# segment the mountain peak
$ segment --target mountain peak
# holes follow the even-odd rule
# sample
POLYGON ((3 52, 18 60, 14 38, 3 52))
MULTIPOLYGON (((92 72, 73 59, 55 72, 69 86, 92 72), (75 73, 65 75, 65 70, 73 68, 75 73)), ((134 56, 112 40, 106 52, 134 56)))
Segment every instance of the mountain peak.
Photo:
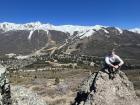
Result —
POLYGON ((22 24, 18 24, 6 22, 0 23, 0 29, 5 30, 3 31, 18 30, 35 30, 39 29, 46 30, 56 30, 66 32, 73 33, 75 31, 86 31, 92 29, 98 30, 104 27, 105 28, 106 26, 99 25, 91 26, 87 26, 71 25, 61 25, 57 26, 47 23, 48 24, 44 24, 39 21, 35 22, 33 22, 22 24))
POLYGON ((0 23, 0 29, 4 30, 5 31, 18 30, 35 30, 40 29, 44 30, 51 29, 51 27, 54 25, 48 24, 42 24, 42 23, 38 21, 36 22, 32 22, 23 24, 19 24, 6 22, 0 23))

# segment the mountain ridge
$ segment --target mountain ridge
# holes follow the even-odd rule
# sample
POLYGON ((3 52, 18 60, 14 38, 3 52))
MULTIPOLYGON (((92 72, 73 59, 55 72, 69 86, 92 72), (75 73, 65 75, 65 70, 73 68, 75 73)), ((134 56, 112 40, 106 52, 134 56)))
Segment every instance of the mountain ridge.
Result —
MULTIPOLYGON (((4 29, 7 31, 14 29, 15 29, 17 28, 18 30, 22 30, 26 29, 27 30, 31 30, 33 28, 40 28, 47 27, 49 29, 54 28, 58 28, 58 30, 62 31, 63 29, 60 28, 68 27, 64 30, 66 30, 67 30, 73 27, 73 28, 77 27, 82 28, 86 27, 84 28, 91 28, 106 27, 113 27, 115 26, 111 26, 97 25, 69 25, 71 24, 65 25, 55 25, 48 23, 42 23, 39 21, 34 21, 36 22, 21 23, 21 24, 10 22, 1 22, 0 24, 0 28, 4 28, 3 29, 7 27, 9 29, 4 29), (19 26, 21 28, 18 28, 19 26)), ((133 32, 140 33, 140 28, 139 27, 129 28, 125 29, 127 28, 122 28, 116 27, 114 28, 116 28, 121 31, 121 29, 124 30, 128 30, 133 32)))
MULTIPOLYGON (((73 25, 54 25, 47 23, 48 24, 44 24, 38 21, 39 22, 32 22, 23 24, 19 24, 7 22, 0 23, 0 28, 4 30, 4 31, 17 30, 34 30, 38 29, 49 30, 54 30, 68 32, 70 33, 74 31, 80 31, 92 29, 98 30, 104 27, 105 28, 110 27, 108 26, 99 25, 89 26, 73 25)), ((121 29, 117 27, 115 28, 118 29, 120 32, 121 30, 121 29)))
POLYGON ((43 24, 39 22, 34 22, 36 23, 18 24, 17 23, 17 27, 14 23, 0 23, 0 54, 7 54, 12 53, 26 55, 36 52, 41 52, 43 49, 43 52, 48 53, 49 53, 48 50, 54 50, 51 52, 55 53, 59 53, 77 54, 93 56, 104 56, 107 52, 108 51, 113 48, 116 48, 118 54, 125 58, 132 59, 139 59, 140 49, 139 51, 140 44, 139 42, 140 38, 140 34, 132 32, 128 30, 121 29, 116 27, 103 26, 99 25, 93 26, 82 26, 66 25, 56 26, 49 24, 43 24), (54 51, 57 50, 56 52, 54 51))

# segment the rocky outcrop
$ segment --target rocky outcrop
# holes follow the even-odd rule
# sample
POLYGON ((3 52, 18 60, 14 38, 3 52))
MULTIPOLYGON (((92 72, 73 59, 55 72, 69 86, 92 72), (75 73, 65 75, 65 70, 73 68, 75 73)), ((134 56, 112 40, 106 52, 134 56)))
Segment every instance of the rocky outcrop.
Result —
POLYGON ((21 86, 12 86, 11 89, 12 95, 11 93, 12 98, 12 102, 13 104, 11 105, 47 105, 47 104, 44 100, 40 99, 42 98, 40 97, 35 93, 34 93, 28 89, 25 88, 21 86))
POLYGON ((75 103, 74 101, 73 105, 139 105, 138 99, 135 93, 133 85, 128 79, 126 75, 121 71, 118 72, 113 80, 109 79, 109 75, 106 72, 100 71, 99 72, 91 74, 81 85, 79 88, 79 90, 75 99, 75 103))
POLYGON ((9 81, 6 75, 6 68, 0 64, 0 95, 1 93, 0 98, 0 105, 11 105, 11 94, 9 81))
POLYGON ((1 93, 0 98, 0 105, 47 105, 45 101, 35 93, 34 93, 28 89, 21 86, 10 86, 9 82, 6 76, 6 68, 1 65, 0 66, 0 95, 1 93))

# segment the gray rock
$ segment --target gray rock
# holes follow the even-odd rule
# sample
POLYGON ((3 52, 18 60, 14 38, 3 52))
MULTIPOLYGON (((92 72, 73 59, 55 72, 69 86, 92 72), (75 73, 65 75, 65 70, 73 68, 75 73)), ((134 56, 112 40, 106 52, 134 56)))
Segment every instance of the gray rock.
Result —
POLYGON ((140 100, 138 103, 138 99, 135 93, 133 85, 128 79, 126 75, 121 71, 117 74, 116 75, 114 79, 109 79, 109 75, 107 73, 100 71, 96 73, 94 73, 87 78, 81 85, 77 94, 77 97, 75 99, 75 103, 72 105, 140 105, 140 100))
POLYGON ((41 100, 41 96, 40 98, 36 93, 34 93, 28 89, 25 88, 21 86, 13 86, 11 87, 12 97, 12 102, 13 104, 11 105, 47 105, 47 104, 42 98, 41 100))
POLYGON ((0 64, 0 95, 1 93, 0 101, 0 105, 11 105, 11 94, 9 81, 7 77, 6 76, 6 68, 0 64))

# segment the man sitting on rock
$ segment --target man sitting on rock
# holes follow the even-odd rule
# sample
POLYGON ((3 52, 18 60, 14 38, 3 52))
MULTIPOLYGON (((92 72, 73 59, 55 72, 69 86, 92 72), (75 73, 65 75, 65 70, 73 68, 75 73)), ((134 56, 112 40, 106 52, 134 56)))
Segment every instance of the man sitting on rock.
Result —
POLYGON ((115 50, 114 49, 111 51, 109 51, 109 53, 105 58, 105 68, 103 69, 108 69, 109 74, 109 78, 112 79, 116 78, 115 77, 115 75, 114 75, 118 70, 124 63, 124 62, 119 56, 115 54, 115 50))

